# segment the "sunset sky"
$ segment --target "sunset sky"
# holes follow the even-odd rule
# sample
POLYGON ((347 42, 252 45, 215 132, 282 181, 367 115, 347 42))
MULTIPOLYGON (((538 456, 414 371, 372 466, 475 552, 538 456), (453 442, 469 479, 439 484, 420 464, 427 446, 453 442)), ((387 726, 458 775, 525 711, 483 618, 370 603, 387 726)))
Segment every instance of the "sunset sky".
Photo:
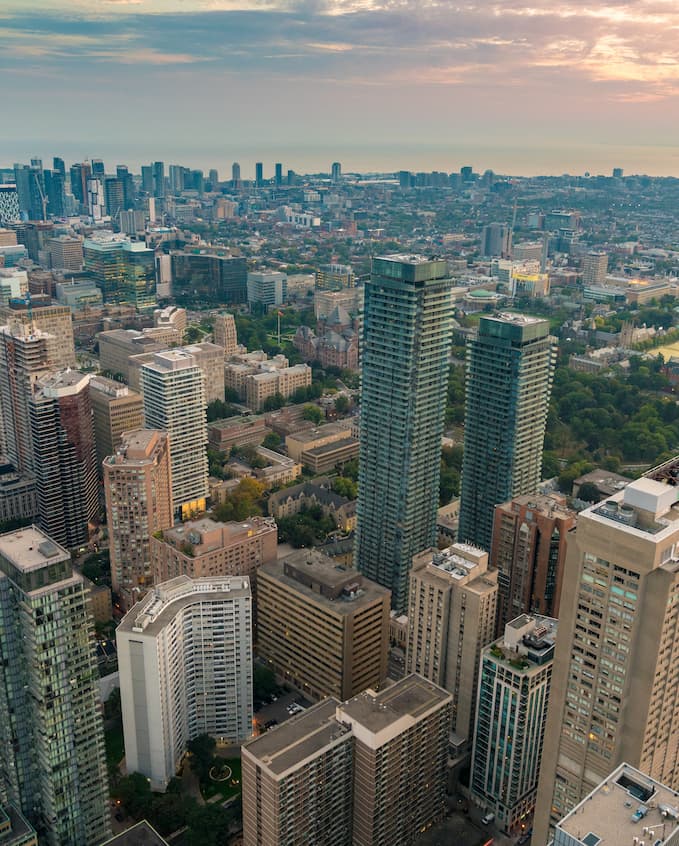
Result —
POLYGON ((100 156, 110 170, 120 161, 136 168, 153 157, 194 167, 218 167, 226 179, 232 161, 240 160, 244 178, 251 176, 254 161, 262 159, 270 176, 274 160, 301 172, 328 168, 337 158, 346 170, 455 170, 465 164, 502 173, 601 173, 620 165, 628 172, 679 175, 679 2, 675 0, 621 0, 617 2, 537 0, 456 3, 447 0, 59 0, 1 0, 0 5, 0 166, 35 156, 63 155, 68 161, 100 156))

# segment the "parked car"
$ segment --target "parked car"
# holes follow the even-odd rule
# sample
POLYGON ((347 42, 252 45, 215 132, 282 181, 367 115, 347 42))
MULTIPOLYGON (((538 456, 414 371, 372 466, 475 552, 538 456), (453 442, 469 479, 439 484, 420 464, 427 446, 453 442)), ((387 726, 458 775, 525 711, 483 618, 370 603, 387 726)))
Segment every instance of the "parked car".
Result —
POLYGON ((487 825, 494 821, 495 817, 495 813, 489 812, 482 818, 482 824, 487 825))

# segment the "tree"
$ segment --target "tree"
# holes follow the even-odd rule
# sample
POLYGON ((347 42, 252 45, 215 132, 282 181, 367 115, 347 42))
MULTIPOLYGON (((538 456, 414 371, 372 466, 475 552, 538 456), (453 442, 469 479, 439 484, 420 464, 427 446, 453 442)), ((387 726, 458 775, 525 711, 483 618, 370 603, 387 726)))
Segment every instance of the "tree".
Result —
POLYGON ((351 500, 356 499, 358 491, 357 483, 348 477, 340 476, 333 480, 332 486, 332 490, 339 495, 347 498, 351 500))
POLYGON ((578 488, 577 498, 586 502, 590 502, 595 503, 600 501, 602 497, 599 489, 593 482, 585 482, 578 488))
POLYGON ((310 421, 318 425, 323 419, 323 412, 318 406, 311 404, 306 404, 303 409, 302 414, 303 419, 310 421))
POLYGON ((281 408, 285 405, 285 399, 282 394, 276 393, 265 399, 262 407, 265 412, 277 410, 281 408))
POLYGON ((262 514, 262 506, 261 499, 265 489, 264 485, 251 478, 247 477, 241 480, 237 488, 231 493, 227 495, 224 501, 213 507, 212 512, 215 519, 223 522, 244 520, 253 515, 262 514))
POLYGON ((203 333, 199 327, 195 326, 190 326, 185 330, 184 337, 184 342, 187 344, 192 344, 199 343, 202 339, 203 333))
POLYGON ((129 815, 137 820, 148 815, 152 805, 152 793, 148 779, 142 774, 136 772, 119 779, 115 792, 129 815))
POLYGON ((335 400, 335 409, 338 414, 346 414, 350 407, 350 402, 345 394, 339 394, 335 400))
POLYGON ((202 734, 187 743, 187 748, 191 755, 191 767, 198 777, 201 782, 207 781, 209 777, 209 771, 213 764, 216 745, 215 739, 207 734, 202 734))
POLYGON ((281 436, 274 432, 269 432, 265 437, 262 444, 264 448, 277 451, 282 444, 282 440, 281 436))
POLYGON ((274 673, 270 668, 265 665, 255 662, 253 668, 253 696, 255 700, 262 701, 268 698, 277 691, 278 687, 274 673))

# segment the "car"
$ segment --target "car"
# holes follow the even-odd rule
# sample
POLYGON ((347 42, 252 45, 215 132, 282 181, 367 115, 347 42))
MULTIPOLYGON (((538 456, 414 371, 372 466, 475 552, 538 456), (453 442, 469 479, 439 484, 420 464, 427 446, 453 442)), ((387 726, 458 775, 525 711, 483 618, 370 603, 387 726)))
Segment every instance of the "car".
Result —
POLYGON ((531 841, 532 833, 532 829, 531 829, 520 836, 519 840, 517 842, 518 846, 523 846, 531 841))
POLYGON ((495 813, 489 812, 481 819, 482 824, 487 825, 494 821, 495 817, 495 813))

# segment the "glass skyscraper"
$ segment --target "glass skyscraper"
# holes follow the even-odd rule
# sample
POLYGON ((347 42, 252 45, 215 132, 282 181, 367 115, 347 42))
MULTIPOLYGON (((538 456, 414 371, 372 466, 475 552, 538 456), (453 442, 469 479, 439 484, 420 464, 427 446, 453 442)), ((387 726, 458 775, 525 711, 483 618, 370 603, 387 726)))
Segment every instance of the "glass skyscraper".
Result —
POLYGON ((401 612, 407 608, 408 574, 414 555, 435 544, 435 528, 439 494, 440 462, 451 332, 451 287, 445 261, 413 256, 394 255, 373 259, 371 280, 365 286, 359 477, 355 563, 360 571, 392 591, 392 607, 401 612))
POLYGON ((536 493, 540 481, 543 444, 555 358, 555 351, 549 337, 549 324, 547 320, 506 312, 497 316, 481 318, 477 337, 470 341, 467 352, 466 409, 458 541, 473 543, 490 551, 494 506, 520 495, 536 493))

